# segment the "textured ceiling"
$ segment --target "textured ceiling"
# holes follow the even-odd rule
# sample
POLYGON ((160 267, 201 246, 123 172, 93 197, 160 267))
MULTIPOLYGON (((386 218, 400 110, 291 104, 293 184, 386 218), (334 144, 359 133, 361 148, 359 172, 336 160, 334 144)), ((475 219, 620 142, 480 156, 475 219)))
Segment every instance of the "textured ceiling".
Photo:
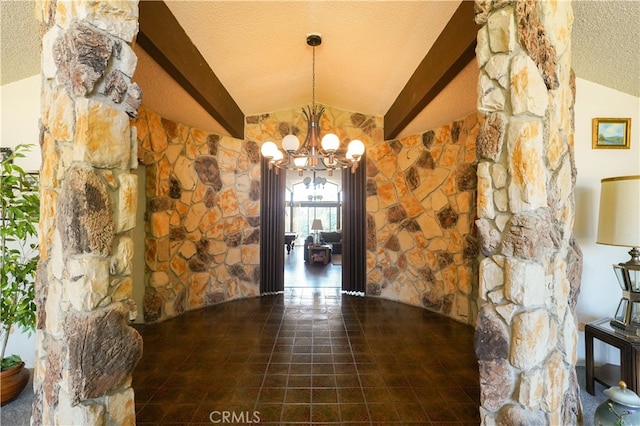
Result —
MULTIPOLYGON (((316 101, 342 109, 383 116, 460 2, 448 1, 184 1, 169 0, 167 4, 245 115, 267 112, 311 103, 311 48, 304 43, 307 33, 318 32, 323 35, 323 44, 316 49, 316 101)), ((578 77, 639 97, 640 89, 640 1, 574 1, 573 51, 573 67, 578 77)), ((0 85, 38 74, 39 70, 39 38, 36 21, 33 17, 34 2, 0 0, 1 15, 0 30, 0 85)), ((149 57, 138 48, 139 64, 134 80, 144 89, 143 104, 169 118, 220 133, 227 133, 149 57)), ((426 130, 463 116, 475 109, 477 68, 474 61, 401 132, 401 136, 426 130)))

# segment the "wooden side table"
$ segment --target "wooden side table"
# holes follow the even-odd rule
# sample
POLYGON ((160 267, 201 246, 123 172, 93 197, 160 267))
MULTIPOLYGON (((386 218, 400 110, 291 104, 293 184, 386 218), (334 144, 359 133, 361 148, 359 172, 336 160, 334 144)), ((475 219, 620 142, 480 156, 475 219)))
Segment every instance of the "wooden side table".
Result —
POLYGON ((322 262, 326 265, 330 260, 331 256, 331 246, 327 245, 308 245, 308 258, 310 263, 318 262, 322 262))
POLYGON ((585 325, 586 365, 586 391, 592 395, 595 394, 594 384, 596 380, 603 385, 609 387, 617 385, 619 380, 624 380, 629 388, 636 393, 640 387, 640 376, 638 371, 640 352, 640 338, 626 335, 615 331, 610 324, 611 319, 605 318, 585 325), (618 348, 620 352, 620 366, 610 364, 606 364, 596 368, 594 364, 593 339, 599 340, 611 346, 618 348))

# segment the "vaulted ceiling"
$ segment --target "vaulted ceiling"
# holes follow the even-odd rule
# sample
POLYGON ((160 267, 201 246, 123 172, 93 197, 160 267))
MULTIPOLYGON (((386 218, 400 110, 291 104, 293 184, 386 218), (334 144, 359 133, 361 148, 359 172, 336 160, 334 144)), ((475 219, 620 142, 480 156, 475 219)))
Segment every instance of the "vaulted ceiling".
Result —
MULTIPOLYGON (((239 117, 305 105, 311 102, 312 50, 305 42, 308 33, 321 33, 324 41, 316 50, 316 101, 341 109, 385 117, 385 131, 388 136, 401 136, 420 132, 462 117, 476 108, 477 65, 456 42, 475 29, 471 19, 462 24, 455 22, 461 1, 186 1, 168 0, 163 3, 143 1, 140 6, 141 31, 136 48, 140 61, 134 79, 144 89, 143 104, 166 117, 218 133, 237 135, 239 125, 230 123, 239 117), (184 32, 185 40, 193 45, 202 57, 198 66, 163 62, 166 52, 157 56, 162 33, 169 41, 179 39, 179 29, 161 28, 156 35, 151 15, 164 5, 184 32), (194 72, 215 77, 198 82, 190 81, 194 72), (225 92, 229 99, 220 98, 220 87, 225 92), (174 73, 180 67, 184 81, 174 73), (410 79, 417 69, 421 77, 410 79), (209 75, 197 68, 209 68, 209 75), (194 85, 200 94, 193 92, 194 85)), ((573 66, 579 77, 640 97, 640 1, 573 1, 575 19, 572 38, 573 66)), ((34 1, 1 0, 0 84, 4 84, 39 73, 39 36, 33 14, 34 1)), ((178 44, 177 58, 184 62, 188 45, 178 44)))

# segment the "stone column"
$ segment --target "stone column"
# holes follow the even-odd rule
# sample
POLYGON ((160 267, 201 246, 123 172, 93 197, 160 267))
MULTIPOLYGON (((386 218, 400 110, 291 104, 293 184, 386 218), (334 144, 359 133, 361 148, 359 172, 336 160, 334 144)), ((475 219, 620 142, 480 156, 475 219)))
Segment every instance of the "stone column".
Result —
POLYGON ((573 16, 570 2, 533 0, 507 1, 476 1, 476 20, 482 27, 478 34, 477 58, 480 69, 478 109, 486 118, 478 137, 478 186, 477 225, 481 241, 482 258, 480 267, 479 310, 476 332, 476 351, 479 361, 481 384, 481 416, 483 424, 576 424, 581 422, 581 406, 575 373, 577 330, 575 307, 579 287, 582 256, 573 236, 575 168, 573 150, 573 112, 575 85, 572 71, 570 38, 573 16))
POLYGON ((138 31, 138 1, 107 2, 74 0, 64 1, 44 0, 37 2, 36 15, 43 25, 42 54, 42 97, 41 140, 43 160, 40 176, 41 180, 40 262, 36 287, 37 304, 36 359, 34 379, 35 396, 31 424, 61 425, 80 424, 135 424, 135 413, 131 374, 142 353, 142 337, 126 323, 136 315, 136 308, 131 298, 132 286, 131 276, 133 243, 130 233, 134 226, 138 188, 136 176, 129 171, 137 166, 135 127, 130 127, 130 119, 136 115, 141 99, 141 89, 131 81, 137 59, 130 46, 138 31))

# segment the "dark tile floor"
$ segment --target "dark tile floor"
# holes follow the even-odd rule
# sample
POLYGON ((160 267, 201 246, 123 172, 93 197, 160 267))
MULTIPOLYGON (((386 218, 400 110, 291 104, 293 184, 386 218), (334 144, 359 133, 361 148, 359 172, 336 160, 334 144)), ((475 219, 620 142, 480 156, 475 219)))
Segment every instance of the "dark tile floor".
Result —
POLYGON ((284 294, 234 301, 190 312, 159 324, 136 326, 144 338, 144 354, 133 375, 138 424, 260 424, 389 425, 393 424, 458 425, 479 423, 479 376, 473 345, 473 328, 425 310, 391 301, 340 294, 340 265, 304 265, 302 250, 297 249, 286 260, 286 289, 284 294))
POLYGON ((284 294, 231 302, 191 312, 160 324, 137 326, 144 339, 144 356, 133 374, 138 424, 211 424, 228 411, 229 420, 237 424, 259 419, 261 424, 478 424, 479 378, 473 347, 473 329, 424 310, 390 301, 343 295, 336 289, 288 289, 284 294))

